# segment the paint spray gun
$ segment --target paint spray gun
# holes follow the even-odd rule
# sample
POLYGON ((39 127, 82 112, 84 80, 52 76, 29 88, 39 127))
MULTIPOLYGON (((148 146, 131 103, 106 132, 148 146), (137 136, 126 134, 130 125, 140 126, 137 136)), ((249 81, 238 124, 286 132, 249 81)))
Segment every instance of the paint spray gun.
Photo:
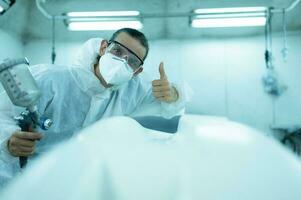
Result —
MULTIPOLYGON (((4 60, 4 62, 0 64, 0 80, 5 90, 13 104, 17 106, 24 107, 25 111, 21 112, 20 115, 14 118, 20 127, 22 131, 30 131, 30 129, 38 126, 42 129, 45 130, 49 129, 52 124, 52 120, 45 117, 38 112, 37 102, 41 95, 37 85, 29 69, 29 62, 25 57, 20 59, 8 59, 4 60)), ((20 157, 19 163, 21 168, 25 167, 27 162, 27 157, 20 157)))

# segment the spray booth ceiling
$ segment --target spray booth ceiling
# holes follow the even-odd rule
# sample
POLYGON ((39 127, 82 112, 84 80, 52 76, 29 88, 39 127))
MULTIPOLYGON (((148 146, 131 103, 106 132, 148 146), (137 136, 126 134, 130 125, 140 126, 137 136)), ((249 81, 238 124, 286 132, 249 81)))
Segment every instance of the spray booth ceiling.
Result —
MULTIPOLYGON (((200 8, 240 7, 248 7, 261 6, 279 8, 284 8, 289 6, 294 0, 148 0, 84 0, 46 0, 42 5, 50 14, 57 15, 72 11, 92 11, 115 10, 137 10, 144 14, 188 13, 195 9, 200 8)), ((189 24, 189 17, 185 16, 176 17, 148 18, 143 19, 143 27, 142 31, 151 39, 181 39, 207 37, 235 37, 261 34, 265 31, 263 27, 252 27, 200 29, 192 28, 189 24)), ((52 31, 52 24, 51 20, 45 18, 37 8, 34 0, 17 0, 11 9, 7 11, 4 15, 0 16, 0 24, 1 28, 10 31, 19 35, 25 42, 31 39, 50 39, 52 31)), ((62 20, 56 21, 55 31, 57 40, 66 41, 84 40, 90 37, 109 37, 113 31, 69 31, 66 27, 62 20)), ((288 30, 301 30, 301 2, 291 12, 287 13, 287 26, 288 30)), ((273 31, 278 32, 282 30, 282 13, 273 15, 273 31)))

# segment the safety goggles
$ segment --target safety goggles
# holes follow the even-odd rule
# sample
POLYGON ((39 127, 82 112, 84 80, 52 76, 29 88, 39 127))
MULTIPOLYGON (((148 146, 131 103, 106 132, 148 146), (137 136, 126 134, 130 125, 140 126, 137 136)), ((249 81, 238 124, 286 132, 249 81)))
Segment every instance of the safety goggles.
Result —
POLYGON ((131 50, 126 47, 120 43, 116 41, 109 41, 109 44, 107 50, 110 53, 120 58, 125 59, 130 66, 133 70, 134 72, 138 69, 143 65, 143 61, 131 50))

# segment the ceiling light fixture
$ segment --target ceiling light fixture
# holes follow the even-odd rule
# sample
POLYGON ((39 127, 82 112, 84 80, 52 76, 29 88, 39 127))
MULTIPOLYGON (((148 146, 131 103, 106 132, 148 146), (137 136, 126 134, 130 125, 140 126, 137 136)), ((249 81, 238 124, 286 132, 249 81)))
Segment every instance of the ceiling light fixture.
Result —
POLYGON ((67 16, 74 17, 97 17, 114 16, 139 16, 139 11, 95 11, 93 12, 71 12, 67 13, 67 16))
POLYGON ((0 0, 0 15, 1 15, 7 11, 15 2, 15 0, 0 0))
POLYGON ((117 30, 121 28, 126 28, 142 29, 143 25, 139 17, 140 14, 139 11, 99 11, 95 12, 70 12, 65 15, 70 17, 64 21, 70 31, 93 31, 104 30, 102 31, 111 30, 117 30))
POLYGON ((126 28, 141 29, 142 27, 142 23, 139 21, 101 21, 97 22, 70 22, 68 25, 68 29, 72 31, 93 31, 104 30, 102 31, 111 30, 117 30, 122 28, 126 28))
POLYGON ((224 8, 202 9, 197 9, 193 11, 194 15, 192 15, 191 20, 191 26, 195 28, 200 28, 231 27, 235 27, 258 26, 265 26, 266 22, 266 12, 267 8, 263 7, 240 7, 242 8, 236 7, 238 8, 224 8))

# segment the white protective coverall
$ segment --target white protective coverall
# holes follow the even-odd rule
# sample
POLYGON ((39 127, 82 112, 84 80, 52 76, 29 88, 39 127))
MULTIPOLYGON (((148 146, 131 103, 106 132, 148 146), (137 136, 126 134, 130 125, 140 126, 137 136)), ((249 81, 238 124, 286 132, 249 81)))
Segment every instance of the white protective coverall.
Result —
MULTIPOLYGON (((151 83, 144 82, 139 76, 135 77, 127 83, 123 85, 117 90, 105 89, 94 74, 92 69, 96 58, 101 39, 91 39, 85 43, 80 51, 77 64, 73 66, 40 65, 32 66, 31 70, 42 94, 38 102, 38 111, 51 119, 55 122, 49 130, 44 131, 39 128, 35 131, 43 134, 43 138, 37 143, 35 154, 29 157, 28 166, 31 162, 30 160, 47 151, 56 144, 70 138, 77 132, 83 128, 88 126, 100 119, 115 116, 134 116, 142 112, 147 115, 159 115, 167 118, 184 113, 184 108, 187 98, 180 87, 176 86, 179 93, 179 97, 178 101, 170 104, 158 101, 152 96, 151 83)), ((16 124, 13 117, 19 114, 24 108, 13 106, 5 92, 0 95, 0 143, 1 147, 0 160, 0 188, 6 184, 10 179, 20 172, 18 157, 14 157, 7 151, 7 141, 14 132, 21 129, 16 124)))

